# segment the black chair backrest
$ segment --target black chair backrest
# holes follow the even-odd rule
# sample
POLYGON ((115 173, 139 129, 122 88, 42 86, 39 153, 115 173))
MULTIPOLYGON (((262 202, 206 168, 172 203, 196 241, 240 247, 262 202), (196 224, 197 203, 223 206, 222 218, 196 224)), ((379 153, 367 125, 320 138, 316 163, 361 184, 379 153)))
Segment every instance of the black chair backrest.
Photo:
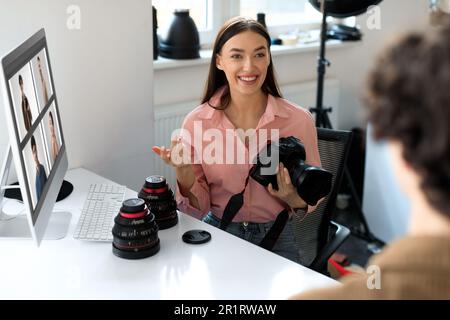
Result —
POLYGON ((318 147, 322 165, 323 168, 329 171, 333 174, 332 187, 331 191, 328 195, 318 206, 315 211, 304 216, 294 215, 293 222, 297 243, 299 246, 300 264, 308 266, 312 263, 318 252, 322 249, 329 239, 330 232, 329 227, 333 211, 338 190, 343 176, 344 168, 350 145, 352 133, 347 131, 317 128, 318 140, 318 147))

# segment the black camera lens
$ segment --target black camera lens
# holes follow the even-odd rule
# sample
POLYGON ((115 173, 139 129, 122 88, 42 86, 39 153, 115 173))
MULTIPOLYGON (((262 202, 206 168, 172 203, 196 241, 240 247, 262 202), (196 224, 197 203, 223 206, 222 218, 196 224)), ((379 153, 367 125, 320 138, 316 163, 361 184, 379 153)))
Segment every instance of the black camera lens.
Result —
POLYGON ((144 185, 138 194, 139 198, 145 201, 146 205, 155 216, 155 220, 160 230, 170 228, 178 223, 178 215, 176 209, 176 203, 173 192, 168 185, 166 179, 162 176, 154 175, 146 178, 144 185))
POLYGON ((119 213, 114 220, 115 223, 112 230, 113 238, 113 253, 117 256, 128 259, 139 259, 151 256, 157 253, 160 248, 160 244, 158 236, 158 225, 156 224, 154 215, 148 210, 144 200, 137 198, 132 198, 124 201, 119 213))
POLYGON ((143 225, 151 224, 155 224, 155 218, 153 214, 148 214, 144 216, 139 218, 135 218, 131 219, 123 217, 119 214, 115 217, 114 222, 117 224, 123 226, 132 226, 137 227, 143 225))
POLYGON ((329 172, 317 167, 311 166, 299 166, 298 170, 293 170, 293 174, 291 176, 293 181, 296 181, 294 185, 297 186, 297 193, 304 199, 308 199, 307 203, 311 205, 315 205, 320 199, 324 197, 330 192, 332 185, 332 174, 329 172))

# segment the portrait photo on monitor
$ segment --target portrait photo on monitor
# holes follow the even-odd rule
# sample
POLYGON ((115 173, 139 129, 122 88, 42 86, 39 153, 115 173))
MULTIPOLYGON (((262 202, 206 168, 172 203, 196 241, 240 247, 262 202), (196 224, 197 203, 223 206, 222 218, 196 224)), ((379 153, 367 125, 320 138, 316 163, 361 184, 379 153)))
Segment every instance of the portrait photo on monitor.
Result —
POLYGON ((39 115, 35 93, 34 83, 29 62, 9 80, 10 91, 13 102, 14 113, 19 133, 19 140, 21 142, 39 115))
POLYGON ((23 154, 25 166, 26 176, 31 196, 31 200, 33 213, 37 205, 42 194, 50 172, 48 156, 45 150, 45 143, 43 139, 41 124, 39 125, 25 146, 22 152, 23 154))
POLYGON ((52 95, 52 86, 51 86, 49 70, 47 61, 47 57, 45 49, 42 49, 31 61, 31 68, 33 75, 34 80, 39 111, 42 111, 49 101, 52 95))
POLYGON ((51 170, 55 162, 59 152, 61 145, 61 141, 60 126, 57 115, 55 106, 55 102, 52 102, 51 106, 46 113, 41 123, 43 127, 45 144, 47 151, 48 156, 49 154, 49 166, 50 170, 51 170))

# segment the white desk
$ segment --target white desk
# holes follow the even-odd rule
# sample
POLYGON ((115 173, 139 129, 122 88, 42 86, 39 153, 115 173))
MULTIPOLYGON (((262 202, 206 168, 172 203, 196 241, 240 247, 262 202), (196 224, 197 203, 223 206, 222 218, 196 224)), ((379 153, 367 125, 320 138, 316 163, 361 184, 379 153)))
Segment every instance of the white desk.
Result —
MULTIPOLYGON (((56 204, 55 210, 68 210, 72 212, 72 218, 67 237, 61 240, 44 240, 39 248, 30 240, 0 240, 0 299, 284 299, 292 294, 316 287, 332 285, 338 283, 331 279, 184 214, 179 214, 180 222, 170 229, 160 231, 161 251, 154 256, 140 260, 124 260, 113 255, 111 243, 87 242, 73 239, 72 235, 87 193, 87 187, 92 183, 113 183, 108 180, 83 169, 75 169, 68 172, 66 179, 74 184, 74 191, 68 198, 56 204), (212 235, 212 241, 201 245, 190 245, 183 242, 180 238, 185 231, 198 228, 208 230, 212 235)), ((136 193, 129 189, 126 197, 135 197, 136 193)))

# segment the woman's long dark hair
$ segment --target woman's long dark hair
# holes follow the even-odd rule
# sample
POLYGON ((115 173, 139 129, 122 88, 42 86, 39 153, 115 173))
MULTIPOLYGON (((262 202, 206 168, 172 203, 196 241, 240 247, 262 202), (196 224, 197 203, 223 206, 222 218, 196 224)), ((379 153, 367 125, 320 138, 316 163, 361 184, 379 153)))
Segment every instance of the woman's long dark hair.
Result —
MULTIPOLYGON (((220 110, 224 109, 229 105, 231 98, 227 79, 224 72, 216 67, 216 58, 225 43, 231 38, 237 34, 247 31, 252 31, 257 33, 264 37, 267 41, 268 48, 270 53, 270 46, 271 42, 270 37, 266 29, 261 24, 254 20, 241 17, 236 17, 229 20, 223 25, 218 34, 215 41, 210 64, 208 79, 206 85, 204 94, 201 103, 209 102, 211 98, 218 89, 225 85, 227 86, 225 91, 221 97, 220 104, 217 106, 210 106, 220 110)), ((270 54, 270 62, 267 71, 266 77, 262 86, 262 91, 267 94, 270 94, 276 97, 282 97, 275 78, 272 59, 270 54)))

